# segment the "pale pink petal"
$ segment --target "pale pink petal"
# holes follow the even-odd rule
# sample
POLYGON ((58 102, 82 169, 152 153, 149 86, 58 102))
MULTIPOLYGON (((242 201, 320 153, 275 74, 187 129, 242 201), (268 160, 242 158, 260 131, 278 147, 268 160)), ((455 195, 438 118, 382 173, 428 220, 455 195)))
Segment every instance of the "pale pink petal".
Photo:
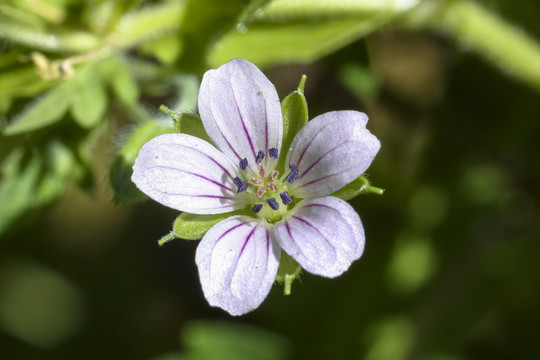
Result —
POLYGON ((245 205, 242 194, 237 194, 233 180, 236 176, 237 166, 231 162, 228 158, 207 142, 196 137, 184 134, 164 134, 153 139, 142 147, 133 167, 132 180, 140 190, 153 199, 162 204, 178 210, 196 214, 208 214, 225 213, 241 208, 245 205))
POLYGON ((196 258, 201 283, 204 294, 210 305, 222 308, 232 315, 240 315, 248 312, 258 307, 266 297, 274 281, 278 269, 280 254, 280 248, 272 240, 268 230, 258 220, 245 216, 233 216, 212 227, 203 238, 197 249, 196 258))
POLYGON ((246 158, 251 169, 256 170, 255 160, 259 151, 263 151, 265 156, 262 164, 266 164, 269 158, 268 150, 272 148, 280 149, 282 137, 282 115, 280 103, 277 93, 273 85, 255 65, 243 59, 234 59, 217 69, 206 72, 202 80, 198 97, 200 114, 205 128, 209 136, 219 149, 231 158, 235 163, 246 158))
POLYGON ((348 269, 352 262, 361 256, 364 248, 364 231, 359 216, 348 203, 340 199, 331 196, 317 199, 303 200, 282 223, 278 223, 274 228, 274 235, 282 249, 295 259, 306 271, 326 277, 336 277, 348 269))
POLYGON ((337 111, 323 114, 308 122, 306 126, 297 134, 292 143, 287 158, 287 164, 292 163, 299 169, 299 177, 290 187, 290 193, 296 197, 305 198, 313 198, 328 195, 341 188, 363 174, 369 166, 380 148, 380 141, 366 129, 368 117, 363 113, 352 111, 337 111))

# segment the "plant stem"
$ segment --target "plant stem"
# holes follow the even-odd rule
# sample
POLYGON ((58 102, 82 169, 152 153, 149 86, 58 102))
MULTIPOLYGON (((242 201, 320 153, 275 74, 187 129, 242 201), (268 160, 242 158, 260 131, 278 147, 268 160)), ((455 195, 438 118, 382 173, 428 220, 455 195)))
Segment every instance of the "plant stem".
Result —
POLYGON ((439 15, 427 20, 428 26, 444 33, 456 39, 457 41, 480 54, 510 75, 540 90, 540 45, 523 31, 502 19, 496 14, 476 3, 466 0, 457 0, 449 2, 439 9, 439 15))

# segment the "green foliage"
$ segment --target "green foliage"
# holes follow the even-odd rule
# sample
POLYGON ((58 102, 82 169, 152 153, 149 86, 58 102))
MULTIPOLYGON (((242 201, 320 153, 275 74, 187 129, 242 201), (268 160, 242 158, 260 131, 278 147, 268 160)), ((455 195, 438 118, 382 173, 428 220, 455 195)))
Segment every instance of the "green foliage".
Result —
POLYGON ((368 34, 386 23, 387 18, 334 19, 317 22, 307 21, 295 21, 288 23, 268 23, 264 22, 245 25, 238 30, 228 32, 209 54, 209 62, 211 66, 215 67, 235 57, 242 57, 262 67, 273 64, 291 62, 310 63, 368 34))
POLYGON ((56 138, 52 138, 42 145, 29 149, 20 147, 13 149, 0 165, 1 180, 0 185, 0 201, 2 208, 0 215, 0 234, 6 231, 10 224, 42 206, 49 205, 64 193, 67 181, 75 181, 82 185, 89 183, 87 164, 78 149, 74 148, 72 144, 67 144, 56 138))
MULTIPOLYGON (((98 0, 9 0, 0 2, 0 230, 0 319, 2 355, 7 358, 71 358, 76 353, 88 358, 153 358, 165 349, 173 352, 158 359, 415 359, 538 358, 536 342, 540 269, 536 254, 540 251, 538 158, 540 59, 538 1, 322 0, 98 0), (365 253, 346 274, 332 281, 312 275, 301 277, 306 286, 295 283, 295 295, 285 298, 274 288, 259 310, 231 323, 189 322, 185 319, 222 317, 224 313, 208 308, 201 295, 193 259, 196 243, 178 242, 161 251, 148 241, 175 212, 167 209, 141 214, 105 204, 111 197, 120 205, 145 198, 130 181, 133 163, 142 144, 157 135, 174 130, 208 139, 196 111, 198 80, 204 71, 240 56, 266 68, 281 64, 267 73, 282 92, 302 73, 310 75, 307 91, 311 116, 331 110, 357 109, 370 114, 369 128, 383 144, 369 177, 389 190, 385 197, 360 197, 351 202, 361 215, 366 235, 365 253), (409 95, 423 83, 422 100, 441 90, 436 101, 411 103, 409 95), (163 102, 177 115, 176 128, 156 110, 163 102), (53 205, 74 185, 97 196, 72 195, 57 206, 53 205), (180 353, 174 334, 182 327, 180 353), (271 328, 284 337, 260 329, 271 328), (243 327, 242 320, 258 326, 243 327)), ((182 214, 162 243, 177 237, 198 239, 220 218, 182 214)), ((284 148, 307 117, 303 91, 295 91, 284 100, 285 133, 284 148)), ((361 177, 332 195, 349 200, 360 194, 383 192, 361 177)), ((295 274, 295 263, 283 256, 278 281, 295 274)))
POLYGON ((182 340, 186 350, 185 354, 187 359, 224 360, 250 360, 254 359, 265 360, 276 360, 285 359, 289 350, 289 345, 285 339, 280 336, 259 328, 253 326, 236 324, 227 322, 207 321, 198 321, 187 324, 182 333, 182 340))

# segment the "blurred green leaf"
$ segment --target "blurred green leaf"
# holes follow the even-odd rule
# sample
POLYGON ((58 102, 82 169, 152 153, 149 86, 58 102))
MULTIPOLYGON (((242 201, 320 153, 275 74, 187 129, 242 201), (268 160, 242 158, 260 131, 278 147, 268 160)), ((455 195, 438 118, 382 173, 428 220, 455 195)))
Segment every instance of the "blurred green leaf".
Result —
POLYGON ((183 49, 182 44, 178 36, 167 36, 154 41, 147 43, 140 47, 141 53, 148 54, 153 56, 162 63, 168 65, 172 65, 180 55, 183 49))
POLYGON ((84 128, 88 129, 96 126, 103 117, 108 104, 108 99, 100 75, 95 73, 87 72, 84 76, 80 76, 74 88, 75 92, 71 98, 71 113, 77 123, 84 128))
POLYGON ((285 359, 289 351, 290 344, 282 337, 263 329, 252 326, 235 323, 201 321, 190 323, 183 328, 182 335, 182 339, 186 349, 186 354, 189 359, 212 360, 272 360, 285 359))
POLYGON ((265 19, 282 20, 293 18, 309 18, 319 20, 332 17, 335 18, 347 16, 375 17, 379 15, 384 14, 391 16, 409 11, 419 4, 421 0, 372 0, 350 1, 320 0, 273 0, 263 10, 261 17, 265 19))
POLYGON ((11 223, 25 212, 28 208, 32 208, 36 205, 34 192, 39 180, 40 166, 40 158, 33 158, 25 167, 23 162, 24 150, 20 148, 11 153, 1 164, 0 173, 3 175, 0 183, 0 204, 2 204, 2 210, 0 213, 0 233, 4 232, 11 223))
POLYGON ((125 105, 132 105, 139 99, 139 88, 130 71, 128 66, 124 63, 129 60, 123 60, 116 57, 112 57, 102 66, 103 76, 106 82, 108 80, 114 92, 125 105))
POLYGON ((283 24, 255 23, 248 25, 243 31, 231 31, 225 35, 221 41, 208 54, 209 63, 215 68, 233 58, 242 57, 262 67, 277 63, 292 62, 310 63, 364 36, 386 24, 390 19, 386 16, 370 17, 346 18, 334 20, 327 20, 316 22, 294 22, 283 24))
POLYGON ((79 329, 83 322, 84 303, 82 294, 76 286, 59 273, 35 263, 25 260, 11 261, 3 263, 0 273, 0 327, 4 331, 21 340, 30 344, 47 349, 58 345, 74 334, 79 329))
POLYGON ((158 5, 149 4, 140 10, 124 15, 123 19, 117 29, 116 40, 117 46, 124 48, 155 40, 160 37, 177 32, 182 22, 181 20, 185 9, 185 1, 168 1, 158 5))
MULTIPOLYGON (((249 0, 188 0, 180 31, 180 35, 184 42, 184 48, 190 50, 183 52, 178 62, 187 71, 201 73, 207 69, 207 55, 214 43, 230 30, 234 28, 234 26, 250 2, 249 0)), ((230 57, 236 58, 238 55, 230 57)), ((227 61, 223 61, 220 65, 227 61)))
POLYGON ((13 120, 2 132, 6 135, 14 135, 38 129, 52 124, 59 121, 63 115, 67 110, 70 103, 70 96, 73 90, 73 82, 64 82, 51 90, 28 105, 26 109, 13 120))
POLYGON ((14 148, 2 162, 0 166, 0 203, 2 207, 0 213, 0 233, 4 232, 11 224, 29 212, 49 204, 62 195, 68 182, 73 180, 81 184, 87 182, 88 169, 77 152, 83 143, 75 134, 72 145, 67 145, 56 139, 50 139, 44 144, 35 144, 29 149, 22 147, 14 148))

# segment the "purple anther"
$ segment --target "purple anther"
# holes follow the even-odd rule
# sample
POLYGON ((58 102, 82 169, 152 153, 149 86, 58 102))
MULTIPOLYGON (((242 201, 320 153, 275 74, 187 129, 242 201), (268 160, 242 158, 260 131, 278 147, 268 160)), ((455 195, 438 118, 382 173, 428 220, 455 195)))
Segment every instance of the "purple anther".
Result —
POLYGON ((259 164, 264 157, 264 153, 261 149, 257 154, 256 159, 256 163, 259 164))
POLYGON ((268 150, 269 156, 273 159, 278 159, 278 149, 276 148, 271 148, 268 150))
POLYGON ((299 174, 298 169, 294 164, 290 163, 289 162, 289 166, 291 171, 287 176, 285 180, 290 184, 291 184, 296 180, 298 179, 299 174))
POLYGON ((252 212, 257 213, 259 213, 263 206, 264 205, 259 203, 254 205, 253 204, 252 211, 252 212))
POLYGON ((280 195, 281 199, 284 205, 287 205, 291 203, 292 202, 292 198, 290 196, 287 191, 284 191, 280 193, 280 195))
POLYGON ((233 181, 238 188, 237 193, 239 193, 245 191, 248 187, 248 183, 245 182, 238 177, 235 177, 233 181))
POLYGON ((244 159, 240 160, 239 165, 242 170, 246 170, 247 166, 248 166, 248 162, 247 158, 242 158, 244 159))
POLYGON ((279 208, 279 203, 273 198, 268 198, 270 199, 266 199, 266 201, 270 207, 274 210, 278 210, 279 208))

